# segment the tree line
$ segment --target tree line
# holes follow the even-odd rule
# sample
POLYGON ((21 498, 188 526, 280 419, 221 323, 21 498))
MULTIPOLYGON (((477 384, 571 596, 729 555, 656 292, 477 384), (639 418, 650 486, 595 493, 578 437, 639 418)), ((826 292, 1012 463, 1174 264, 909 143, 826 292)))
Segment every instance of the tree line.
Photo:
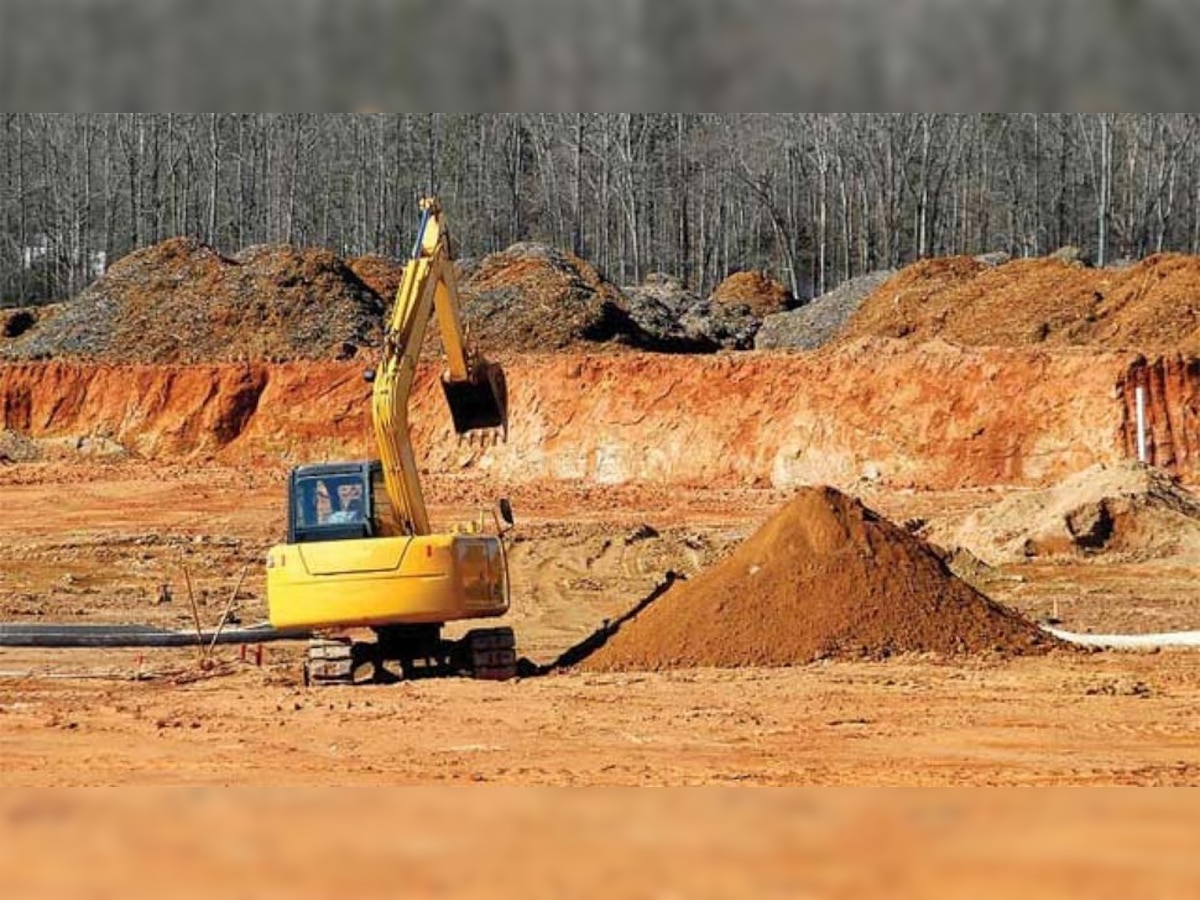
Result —
POLYGON ((442 197, 460 254, 479 256, 525 240, 544 241, 580 254, 619 284, 638 282, 651 272, 674 273, 703 295, 732 270, 768 269, 804 300, 858 275, 930 256, 1004 251, 1015 256, 1040 255, 1075 244, 1098 264, 1164 250, 1200 252, 1200 118, 1191 114, 167 114, 3 114, 0 125, 0 306, 68 298, 122 255, 172 236, 192 235, 227 253, 261 242, 321 246, 347 256, 374 253, 403 257, 411 246, 418 196, 433 191, 442 197))

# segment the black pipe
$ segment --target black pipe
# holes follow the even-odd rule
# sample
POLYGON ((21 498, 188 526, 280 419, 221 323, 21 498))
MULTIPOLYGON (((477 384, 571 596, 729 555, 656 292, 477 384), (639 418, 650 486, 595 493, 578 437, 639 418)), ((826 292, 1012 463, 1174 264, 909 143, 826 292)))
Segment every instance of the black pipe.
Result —
POLYGON ((311 631, 300 629, 276 629, 267 624, 234 629, 226 629, 217 634, 213 631, 174 631, 143 625, 53 624, 0 624, 0 647, 81 648, 94 647, 117 648, 206 646, 213 643, 220 644, 252 644, 285 640, 304 640, 311 637, 311 631))

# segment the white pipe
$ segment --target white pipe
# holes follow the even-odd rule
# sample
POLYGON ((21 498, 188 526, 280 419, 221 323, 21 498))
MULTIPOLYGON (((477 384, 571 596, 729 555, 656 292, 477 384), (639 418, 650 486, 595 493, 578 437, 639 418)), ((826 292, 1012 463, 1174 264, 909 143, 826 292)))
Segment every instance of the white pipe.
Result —
POLYGON ((1163 647, 1200 647, 1200 631, 1187 631, 1133 635, 1109 634, 1079 634, 1043 626, 1043 630, 1057 638, 1076 645, 1120 649, 1147 649, 1163 647))
POLYGON ((1146 431, 1145 426, 1145 389, 1139 385, 1136 389, 1137 446, 1138 462, 1147 463, 1146 431))

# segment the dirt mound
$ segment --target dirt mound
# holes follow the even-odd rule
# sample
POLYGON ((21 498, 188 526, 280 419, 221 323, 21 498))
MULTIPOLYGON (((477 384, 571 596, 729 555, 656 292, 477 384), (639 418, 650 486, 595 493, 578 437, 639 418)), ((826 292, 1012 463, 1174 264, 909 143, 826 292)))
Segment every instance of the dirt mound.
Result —
POLYGON ((1200 555, 1200 501, 1163 471, 1131 461, 1108 465, 1094 465, 1052 487, 1010 497, 992 508, 974 513, 943 537, 945 544, 962 546, 992 565, 1035 558, 1070 555, 1096 555, 1125 560, 1159 558, 1181 554, 1200 555))
POLYGON ((582 664, 589 669, 653 669, 677 667, 803 664, 821 658, 881 658, 903 652, 933 652, 950 655, 990 652, 1017 654, 1043 652, 1055 642, 1022 617, 992 602, 952 574, 929 546, 834 488, 803 488, 794 498, 727 559, 649 605, 582 664))
POLYGON ((757 271, 744 271, 731 274, 716 287, 710 298, 713 303, 724 305, 744 305, 749 307, 750 312, 759 318, 791 308, 795 302, 789 290, 781 283, 765 272, 757 271))
POLYGON ((405 266, 402 261, 374 254, 370 254, 348 259, 345 263, 351 271, 379 297, 388 307, 393 302, 402 280, 405 266))
POLYGON ((993 267, 967 257, 924 260, 904 269, 866 299, 843 333, 846 340, 864 336, 903 337, 921 340, 940 338, 955 344, 980 346, 1053 345, 1094 345, 1117 349, 1200 351, 1200 257, 1176 254, 1159 254, 1123 268, 1091 269, 1061 258, 1021 259, 993 267))
POLYGON ((538 243, 518 243, 503 251, 485 257, 459 284, 465 316, 479 345, 492 350, 536 351, 562 349, 576 344, 613 342, 644 345, 644 334, 629 316, 628 305, 618 288, 600 276, 590 264, 572 254, 538 243))
POLYGON ((5 346, 1 352, 11 358, 78 356, 125 362, 182 362, 338 358, 352 357, 360 347, 377 343, 384 304, 338 257, 327 251, 280 246, 252 246, 234 258, 223 257, 212 248, 193 239, 175 238, 125 256, 52 318, 5 346))

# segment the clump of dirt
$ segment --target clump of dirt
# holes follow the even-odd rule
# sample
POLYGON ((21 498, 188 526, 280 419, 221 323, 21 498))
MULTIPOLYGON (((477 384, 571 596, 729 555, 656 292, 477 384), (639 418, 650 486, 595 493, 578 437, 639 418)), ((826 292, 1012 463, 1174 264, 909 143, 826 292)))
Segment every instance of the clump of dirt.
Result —
POLYGON ((1094 465, 1047 489, 1014 495, 993 507, 973 513, 954 528, 947 527, 947 542, 962 546, 990 565, 1056 556, 1095 556, 1112 560, 1131 561, 1185 555, 1200 556, 1200 501, 1167 473, 1131 460, 1114 465, 1094 465))
POLYGON ((231 258, 192 238, 174 238, 123 257, 50 320, 0 350, 9 358, 82 357, 124 362, 182 363, 217 361, 351 358, 359 349, 378 342, 384 304, 339 258, 327 251, 274 245, 252 247, 231 258))
POLYGON ((36 442, 15 430, 5 428, 0 430, 0 464, 31 462, 40 459, 42 455, 40 448, 36 442))
POLYGON ((348 268, 386 304, 390 306, 394 300, 402 280, 405 266, 403 262, 392 258, 374 254, 351 258, 346 261, 348 268))
POLYGON ((0 338, 15 338, 24 334, 37 324, 39 316, 37 308, 25 307, 0 310, 0 338))
POLYGON ((1040 259, 1021 259, 993 266, 965 256, 924 260, 907 267, 873 293, 851 319, 841 339, 851 340, 865 336, 902 337, 923 340, 938 338, 961 345, 990 346, 1051 345, 1091 345, 1114 349, 1163 350, 1200 352, 1200 257, 1177 254, 1159 254, 1122 268, 1088 268, 1062 254, 1040 259))
POLYGON ((573 345, 613 343, 643 346, 652 340, 631 320, 627 302, 618 289, 581 258, 545 245, 525 242, 485 257, 459 284, 466 318, 476 341, 487 350, 537 351, 562 349, 573 345))
POLYGON ((882 658, 904 652, 933 652, 949 656, 995 652, 1011 655, 1043 652, 1057 643, 1018 614, 996 604, 952 574, 929 545, 831 487, 803 488, 789 503, 723 561, 691 581, 673 588, 638 614, 582 663, 586 669, 654 669, 680 667, 804 664, 822 658, 882 658))
POLYGON ((784 311, 795 305, 795 300, 789 290, 781 283, 764 271, 744 271, 731 274, 716 287, 710 298, 713 303, 724 305, 746 305, 752 314, 759 318, 784 311))

